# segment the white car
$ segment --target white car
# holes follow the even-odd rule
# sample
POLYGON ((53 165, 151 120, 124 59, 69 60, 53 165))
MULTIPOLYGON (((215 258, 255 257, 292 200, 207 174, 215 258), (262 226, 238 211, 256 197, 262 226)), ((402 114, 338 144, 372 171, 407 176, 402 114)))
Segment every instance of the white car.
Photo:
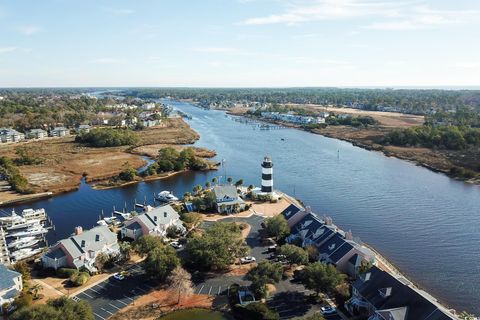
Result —
POLYGON ((241 264, 246 264, 251 263, 256 261, 256 258, 251 256, 247 256, 245 257, 240 259, 241 264))
POLYGON ((322 315, 326 315, 335 314, 336 312, 336 308, 328 306, 321 307, 321 310, 322 315))
POLYGON ((113 275, 114 279, 121 281, 125 279, 125 276, 119 273, 116 273, 113 275))
POLYGON ((171 246, 176 249, 179 249, 183 247, 179 242, 175 241, 176 242, 171 242, 170 245, 171 246))

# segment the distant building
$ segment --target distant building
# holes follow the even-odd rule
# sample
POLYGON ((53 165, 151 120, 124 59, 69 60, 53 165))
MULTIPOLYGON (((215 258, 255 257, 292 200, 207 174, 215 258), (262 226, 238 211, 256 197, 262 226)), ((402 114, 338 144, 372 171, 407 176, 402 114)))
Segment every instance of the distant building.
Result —
POLYGON ((141 106, 141 109, 148 110, 154 109, 156 107, 155 103, 151 102, 153 103, 146 103, 141 106))
POLYGON ((23 288, 22 279, 22 275, 19 273, 10 269, 3 265, 0 265, 0 311, 4 311, 2 308, 5 303, 12 303, 17 295, 21 292, 23 288))
POLYGON ((279 195, 274 192, 273 185, 273 164, 272 160, 270 156, 265 156, 262 163, 261 162, 262 171, 261 188, 254 188, 252 191, 252 198, 260 200, 270 200, 279 199, 279 195))
POLYGON ((27 133, 27 137, 30 139, 42 139, 48 137, 48 132, 42 129, 32 129, 27 133))
POLYGON ((64 127, 55 127, 54 129, 50 130, 50 136, 55 137, 62 137, 70 135, 70 130, 64 127))
POLYGON ((86 133, 90 132, 91 128, 91 126, 87 124, 82 124, 78 125, 76 130, 78 134, 85 133, 86 133))
POLYGON ((146 235, 165 236, 167 228, 171 226, 175 226, 182 231, 185 231, 179 215, 169 204, 163 206, 157 207, 151 210, 133 217, 131 220, 126 221, 121 231, 121 237, 136 240, 140 237, 146 235))
POLYGON ((48 252, 41 257, 44 268, 50 268, 57 269, 62 267, 66 267, 78 269, 84 267, 91 272, 97 271, 95 264, 95 259, 99 253, 104 253, 110 256, 117 256, 119 253, 119 246, 117 242, 117 235, 109 230, 108 226, 98 226, 86 231, 79 227, 75 228, 75 235, 60 241, 50 248, 48 252))
POLYGON ((245 210, 245 203, 243 199, 241 199, 237 191, 237 187, 233 185, 223 186, 218 185, 213 187, 213 191, 215 195, 217 212, 220 213, 232 213, 239 212, 245 210))
POLYGON ((13 129, 9 128, 0 128, 0 142, 2 143, 19 142, 25 139, 25 135, 13 129))

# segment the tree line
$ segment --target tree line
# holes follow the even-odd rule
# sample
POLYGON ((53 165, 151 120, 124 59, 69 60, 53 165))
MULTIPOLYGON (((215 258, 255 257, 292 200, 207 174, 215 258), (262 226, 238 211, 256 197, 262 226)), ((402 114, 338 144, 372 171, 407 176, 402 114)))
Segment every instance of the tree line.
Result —
POLYGON ((138 143, 139 139, 132 130, 123 128, 122 129, 116 128, 96 128, 91 130, 87 133, 83 133, 79 135, 77 135, 75 141, 88 144, 93 147, 112 147, 128 145, 134 145, 138 143))

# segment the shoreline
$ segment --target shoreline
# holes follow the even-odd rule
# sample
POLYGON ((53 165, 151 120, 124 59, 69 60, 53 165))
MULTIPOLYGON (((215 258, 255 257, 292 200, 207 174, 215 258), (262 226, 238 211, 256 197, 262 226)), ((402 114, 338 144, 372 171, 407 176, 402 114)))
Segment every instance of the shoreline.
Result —
POLYGON ((308 129, 296 124, 286 123, 279 121, 271 121, 250 115, 233 113, 226 111, 226 114, 233 116, 242 117, 266 123, 280 125, 289 128, 297 129, 314 134, 351 143, 352 145, 369 151, 378 152, 387 157, 394 158, 411 163, 417 166, 425 168, 433 172, 442 174, 454 180, 474 185, 480 185, 480 177, 467 179, 451 175, 448 170, 440 168, 431 164, 424 162, 419 159, 390 150, 386 150, 382 144, 377 146, 374 144, 371 145, 352 138, 342 136, 333 134, 326 132, 322 132, 317 129, 308 129))

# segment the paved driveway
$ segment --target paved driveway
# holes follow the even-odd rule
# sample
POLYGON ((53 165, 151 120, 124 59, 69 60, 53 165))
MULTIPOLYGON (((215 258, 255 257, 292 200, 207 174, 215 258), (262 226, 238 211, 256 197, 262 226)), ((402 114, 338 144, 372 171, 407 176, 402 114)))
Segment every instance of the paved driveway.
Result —
POLYGON ((126 269, 132 274, 122 281, 117 280, 112 277, 72 297, 72 299, 76 301, 83 300, 88 302, 91 306, 96 320, 104 320, 111 316, 126 306, 134 302, 137 298, 153 289, 140 266, 136 265, 126 269))

